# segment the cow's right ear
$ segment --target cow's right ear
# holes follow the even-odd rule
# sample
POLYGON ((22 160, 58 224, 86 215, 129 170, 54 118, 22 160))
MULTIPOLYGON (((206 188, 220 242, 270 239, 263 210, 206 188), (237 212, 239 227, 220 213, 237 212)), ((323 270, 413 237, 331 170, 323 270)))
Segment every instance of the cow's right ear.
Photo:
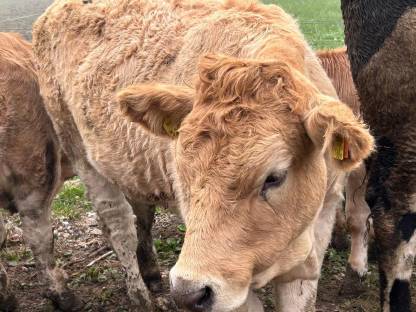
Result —
POLYGON ((121 112, 125 115, 132 121, 140 124, 154 134, 172 138, 176 137, 182 121, 186 116, 192 110, 194 97, 194 91, 190 88, 183 86, 164 84, 137 84, 121 90, 117 95, 117 100, 120 106, 121 112))

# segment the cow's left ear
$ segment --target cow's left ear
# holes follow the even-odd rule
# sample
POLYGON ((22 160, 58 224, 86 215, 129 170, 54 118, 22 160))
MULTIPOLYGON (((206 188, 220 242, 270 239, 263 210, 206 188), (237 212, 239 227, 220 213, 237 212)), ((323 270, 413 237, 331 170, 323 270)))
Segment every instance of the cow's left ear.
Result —
POLYGON ((307 133, 314 143, 324 151, 329 153, 337 166, 344 170, 348 171, 355 168, 365 159, 370 155, 374 148, 374 140, 365 124, 357 117, 347 105, 333 98, 320 95, 318 98, 319 103, 310 110, 304 117, 304 123, 307 133))
POLYGON ((179 128, 183 119, 191 112, 193 105, 194 91, 189 87, 165 84, 138 84, 126 88, 120 91, 117 95, 117 100, 120 106, 121 112, 128 117, 131 121, 139 123, 145 128, 156 135, 173 138, 177 136, 179 128))

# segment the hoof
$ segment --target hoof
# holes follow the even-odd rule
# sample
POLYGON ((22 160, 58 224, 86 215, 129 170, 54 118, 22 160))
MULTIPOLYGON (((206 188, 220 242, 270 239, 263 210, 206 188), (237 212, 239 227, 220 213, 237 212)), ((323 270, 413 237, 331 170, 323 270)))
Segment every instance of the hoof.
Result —
POLYGON ((163 292, 163 285, 160 273, 158 272, 150 276, 143 276, 143 279, 147 287, 153 295, 154 294, 159 294, 163 292))
POLYGON ((54 306, 62 311, 67 312, 71 312, 82 311, 84 305, 81 299, 77 296, 71 291, 67 290, 62 293, 58 293, 55 291, 49 290, 45 293, 45 297, 51 300, 54 306))
POLYGON ((366 287, 364 282, 365 280, 365 275, 361 276, 355 271, 351 268, 350 264, 347 264, 346 272, 345 275, 339 294, 347 298, 354 298, 361 295, 366 291, 366 287))
POLYGON ((18 306, 17 301, 14 295, 12 294, 1 294, 0 297, 0 311, 5 312, 7 312, 16 311, 18 306))

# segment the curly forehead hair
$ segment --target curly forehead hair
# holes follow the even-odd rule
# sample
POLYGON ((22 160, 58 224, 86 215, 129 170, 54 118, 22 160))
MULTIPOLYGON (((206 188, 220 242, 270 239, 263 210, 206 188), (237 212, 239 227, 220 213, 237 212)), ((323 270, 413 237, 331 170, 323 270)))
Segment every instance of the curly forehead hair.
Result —
POLYGON ((201 58, 199 65, 199 82, 197 85, 198 98, 196 102, 201 104, 214 102, 223 105, 232 104, 251 103, 255 102, 262 105, 269 104, 273 107, 276 107, 276 102, 288 104, 301 101, 301 92, 298 93, 297 78, 287 64, 277 61, 263 61, 244 59, 239 59, 231 57, 219 55, 207 55, 201 58))
MULTIPOLYGON (((242 122, 246 131, 253 129, 261 132, 261 126, 257 123, 260 119, 265 121, 267 115, 275 117, 282 113, 301 112, 310 107, 316 90, 311 85, 306 83, 286 64, 276 61, 263 61, 244 59, 240 59, 219 55, 207 55, 201 58, 199 65, 199 79, 196 85, 196 95, 192 113, 188 119, 186 124, 181 127, 181 132, 186 132, 188 140, 195 141, 199 138, 210 138, 227 135, 235 135, 237 130, 241 133, 242 122)), ((299 117, 293 114, 293 118, 299 123, 299 117)))

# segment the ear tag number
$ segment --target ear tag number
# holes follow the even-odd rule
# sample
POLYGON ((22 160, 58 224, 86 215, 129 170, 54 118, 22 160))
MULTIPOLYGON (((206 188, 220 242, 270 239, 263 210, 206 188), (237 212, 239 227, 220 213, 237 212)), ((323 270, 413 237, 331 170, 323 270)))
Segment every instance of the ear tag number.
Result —
POLYGON ((349 154, 348 143, 343 137, 336 137, 333 144, 332 155, 334 159, 342 161, 342 160, 347 159, 349 158, 349 154))
POLYGON ((163 127, 168 136, 173 137, 171 138, 177 137, 179 133, 177 128, 170 119, 165 119, 163 123, 163 127))

